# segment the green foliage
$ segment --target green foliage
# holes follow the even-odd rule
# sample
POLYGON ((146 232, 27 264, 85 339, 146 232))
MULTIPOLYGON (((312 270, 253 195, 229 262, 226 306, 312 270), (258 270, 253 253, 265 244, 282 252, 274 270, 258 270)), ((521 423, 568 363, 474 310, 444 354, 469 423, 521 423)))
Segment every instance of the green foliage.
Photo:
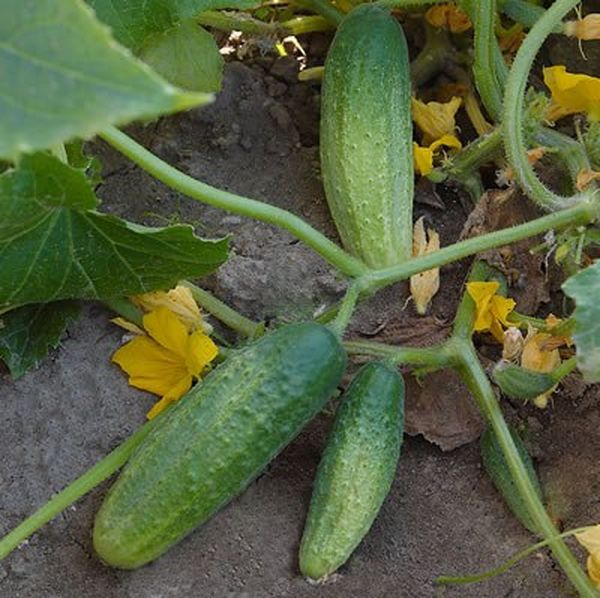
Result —
POLYGON ((497 364, 492 373, 493 378, 504 394, 512 398, 527 399, 532 399, 546 392, 554 387, 558 381, 551 374, 539 372, 520 367, 509 362, 502 361, 497 364))
POLYGON ((141 58, 157 72, 174 84, 180 87, 200 92, 218 92, 221 88, 221 84, 224 60, 212 35, 192 20, 186 20, 178 23, 175 27, 152 39, 152 43, 145 47, 141 54, 141 58))
POLYGON ((4 0, 0 5, 0 72, 5 83, 0 98, 0 158, 16 159, 19 154, 52 147, 75 137, 87 138, 110 125, 126 123, 134 119, 153 117, 210 101, 209 95, 182 92, 168 84, 114 43, 105 27, 101 26, 82 2, 71 0, 4 0))
POLYGON ((258 4, 257 0, 103 0, 86 0, 94 9, 99 19, 110 26, 116 39, 135 53, 141 52, 146 44, 150 41, 153 35, 165 33, 184 20, 197 17, 202 11, 230 8, 241 10, 249 8, 258 4))
POLYGON ((575 329, 573 335, 576 344, 578 364, 579 368, 588 382, 600 382, 600 304, 597 299, 600 291, 600 260, 570 278, 562 286, 563 291, 576 302, 576 308, 573 314, 575 321, 575 329))
POLYGON ((171 286, 183 278, 201 276, 215 270, 227 258, 227 240, 209 241, 196 238, 190 226, 150 228, 128 223, 114 216, 94 211, 97 201, 84 173, 65 164, 48 154, 39 153, 22 159, 18 169, 8 171, 0 176, 0 307, 78 298, 93 299, 134 294, 171 286))
POLYGON ((70 301, 63 301, 47 304, 35 304, 22 307, 11 311, 0 316, 0 357, 5 363, 9 369, 13 378, 18 378, 29 369, 36 366, 47 355, 49 348, 56 347, 68 323, 78 315, 79 308, 76 302, 70 301))

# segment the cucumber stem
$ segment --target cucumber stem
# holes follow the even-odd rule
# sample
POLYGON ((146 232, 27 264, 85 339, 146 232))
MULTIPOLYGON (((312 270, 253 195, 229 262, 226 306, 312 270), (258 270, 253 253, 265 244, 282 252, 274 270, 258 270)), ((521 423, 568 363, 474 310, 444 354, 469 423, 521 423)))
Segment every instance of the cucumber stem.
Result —
POLYGON ((314 250, 343 273, 349 276, 358 276, 368 271, 367 266, 334 243, 299 217, 283 209, 261 202, 218 189, 194 179, 166 163, 124 133, 113 127, 109 127, 98 135, 104 140, 158 180, 189 197, 215 207, 271 224, 287 230, 314 250))
POLYGON ((217 298, 209 292, 199 287, 188 281, 182 281, 180 284, 190 289, 193 298, 202 308, 236 332, 244 336, 251 338, 256 338, 262 335, 265 330, 265 325, 262 321, 258 323, 244 316, 217 298))
POLYGON ((351 319, 360 295, 360 290, 359 285, 353 282, 348 287, 346 293, 339 306, 335 319, 327 325, 337 336, 342 337, 351 319))
POLYGON ((592 222, 597 218, 600 208, 595 202, 585 201, 563 210, 549 214, 526 223, 473 238, 458 242, 427 255, 413 258, 401 264, 386 268, 369 272, 358 279, 361 285, 363 293, 369 293, 419 273, 433 268, 437 268, 452 262, 489 249, 502 246, 554 229, 585 224, 592 222))
POLYGON ((23 542, 43 526, 79 499, 113 474, 126 463, 131 455, 162 418, 162 414, 143 425, 114 450, 81 476, 53 497, 33 514, 0 540, 0 561, 8 555, 23 542))
POLYGON ((394 364, 404 364, 442 368, 451 365, 453 355, 446 348, 445 344, 425 348, 415 347, 406 347, 392 346, 387 344, 370 341, 346 341, 344 346, 349 354, 366 355, 384 359, 394 364))
POLYGON ((556 559, 571 582, 581 596, 592 598, 598 596, 598 592, 562 539, 539 499, 524 465, 519 455, 507 425, 504 419, 492 387, 478 359, 472 342, 461 339, 452 339, 449 343, 454 348, 456 361, 456 370, 466 384, 485 418, 491 424, 508 465, 517 488, 528 510, 530 516, 546 540, 556 559))
POLYGON ((504 113, 502 121, 505 148, 508 161, 520 186, 530 198, 543 208, 550 211, 564 208, 585 201, 593 201, 595 189, 584 191, 570 197, 558 195, 549 189, 537 176, 526 155, 527 146, 524 128, 525 93, 531 68, 541 46, 557 25, 561 23, 563 17, 578 4, 579 0, 556 0, 537 21, 523 42, 516 55, 507 81, 504 99, 504 113))
POLYGON ((558 538, 564 539, 572 536, 576 534, 584 532, 590 528, 589 525, 564 532, 550 539, 546 539, 529 546, 513 555, 502 564, 496 568, 477 574, 461 576, 439 576, 434 582, 441 584, 462 584, 475 583, 490 579, 504 573, 526 557, 543 548, 549 545, 551 540, 558 538))

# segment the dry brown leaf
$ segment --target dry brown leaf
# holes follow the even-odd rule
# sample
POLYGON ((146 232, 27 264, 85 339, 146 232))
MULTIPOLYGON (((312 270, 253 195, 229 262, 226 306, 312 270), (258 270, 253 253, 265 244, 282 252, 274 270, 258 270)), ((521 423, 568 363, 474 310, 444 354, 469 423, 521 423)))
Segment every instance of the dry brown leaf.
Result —
POLYGON ((483 420, 466 387, 457 375, 451 370, 446 369, 426 375, 419 383, 411 376, 407 377, 405 428, 407 433, 411 435, 422 434, 426 440, 435 444, 445 451, 450 451, 479 438, 485 426, 483 420))

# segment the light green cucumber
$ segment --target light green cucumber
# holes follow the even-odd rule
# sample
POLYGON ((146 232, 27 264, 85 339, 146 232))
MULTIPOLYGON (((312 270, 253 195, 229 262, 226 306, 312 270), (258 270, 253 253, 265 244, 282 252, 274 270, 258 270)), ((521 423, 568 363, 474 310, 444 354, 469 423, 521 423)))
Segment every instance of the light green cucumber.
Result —
POLYGON ((532 399, 550 390, 556 385, 559 380, 555 379, 552 373, 544 373, 526 369, 506 361, 500 361, 494 368, 492 375, 494 381, 500 388, 504 394, 512 398, 527 399, 532 399))
POLYGON ((325 327, 314 323, 303 323, 283 327, 234 354, 212 372, 165 415, 163 420, 143 442, 109 492, 96 517, 93 537, 95 550, 104 562, 114 567, 133 569, 152 561, 206 520, 244 489, 325 404, 340 381, 346 362, 346 354, 337 337, 325 327))
POLYGON ((340 24, 327 56, 323 81, 320 132, 321 169, 328 204, 344 246, 352 253, 374 268, 381 268, 399 263, 411 257, 413 232, 412 213, 414 177, 413 168, 410 71, 406 41, 401 27, 386 8, 365 4, 353 9, 340 24))
MULTIPOLYGON (((480 444, 483 463, 485 469, 497 490, 502 496, 511 511, 527 529, 535 533, 540 533, 526 506, 516 485, 492 427, 488 426, 482 435, 480 444)), ((510 432, 520 457, 526 469, 532 484, 540 500, 543 500, 541 487, 531 458, 519 435, 514 429, 510 427, 510 432)))
POLYGON ((404 382, 395 369, 380 362, 373 362, 361 367, 343 397, 316 476, 312 498, 300 547, 299 561, 301 573, 318 581, 327 577, 344 564, 370 528, 390 490, 395 475, 403 434, 404 382))

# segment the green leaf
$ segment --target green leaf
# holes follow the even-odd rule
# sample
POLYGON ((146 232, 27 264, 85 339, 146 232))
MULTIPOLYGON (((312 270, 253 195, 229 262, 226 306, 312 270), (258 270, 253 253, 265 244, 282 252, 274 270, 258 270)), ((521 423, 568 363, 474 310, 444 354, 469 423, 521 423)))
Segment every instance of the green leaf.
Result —
POLYGON ((573 314, 575 325, 573 336, 576 345, 578 366, 587 382, 600 382, 600 304, 598 297, 600 290, 600 261, 596 261, 593 265, 586 268, 568 279, 562 286, 563 291, 576 302, 576 307, 573 314))
POLYGON ((0 6, 0 157, 14 160, 22 153, 49 148, 76 137, 90 137, 109 126, 123 124, 137 118, 148 118, 205 103, 212 98, 208 95, 181 91, 166 82, 122 48, 115 44, 107 29, 95 19, 93 13, 82 0, 2 0, 0 6))
POLYGON ((79 308, 76 302, 70 301, 54 302, 56 303, 30 305, 15 309, 0 316, 0 357, 5 363, 9 369, 13 378, 18 378, 31 368, 36 366, 47 355, 50 348, 56 347, 68 323, 78 315, 79 308))
POLYGON ((192 20, 185 20, 163 34, 152 38, 152 42, 144 48, 140 56, 148 64, 157 72, 176 86, 200 92, 218 92, 221 88, 221 84, 224 60, 212 35, 192 20))
POLYGON ((38 153, 21 159, 18 170, 9 170, 0 177, 0 308, 65 299, 94 299, 135 294, 172 286, 184 278, 202 276, 215 270, 227 257, 227 240, 208 241, 194 236, 192 227, 183 225, 164 228, 149 228, 126 222, 114 216, 93 211, 97 201, 83 172, 64 164, 49 154, 38 153))
POLYGON ((256 0, 86 0, 94 9, 99 19, 111 27, 113 34, 118 41, 129 48, 135 53, 139 53, 152 35, 166 32, 183 20, 194 18, 204 11, 228 8, 240 10, 250 8, 260 3, 256 0))

